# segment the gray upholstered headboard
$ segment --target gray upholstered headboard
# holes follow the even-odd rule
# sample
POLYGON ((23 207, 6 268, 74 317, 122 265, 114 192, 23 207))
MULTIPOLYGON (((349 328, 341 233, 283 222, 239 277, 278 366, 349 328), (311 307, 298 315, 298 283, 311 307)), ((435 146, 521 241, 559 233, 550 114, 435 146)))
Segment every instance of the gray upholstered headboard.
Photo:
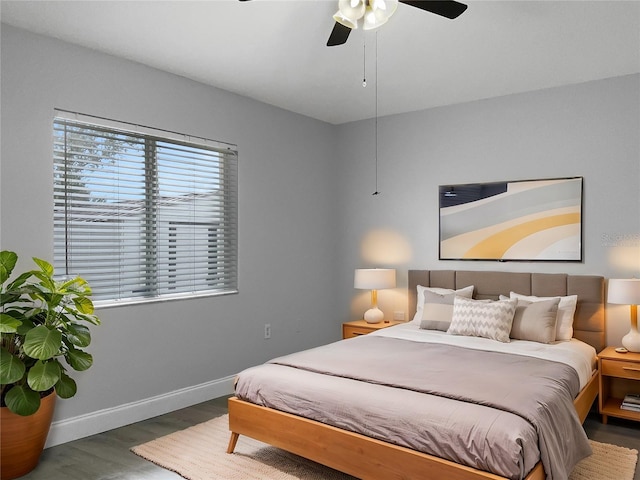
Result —
POLYGON ((497 299, 500 294, 509 296, 510 290, 525 295, 548 296, 578 295, 578 301, 574 321, 574 337, 591 345, 599 352, 605 347, 604 277, 598 276, 558 274, 480 271, 448 270, 409 270, 408 285, 409 313, 410 317, 415 313, 417 297, 416 285, 457 289, 474 284, 474 299, 497 299))

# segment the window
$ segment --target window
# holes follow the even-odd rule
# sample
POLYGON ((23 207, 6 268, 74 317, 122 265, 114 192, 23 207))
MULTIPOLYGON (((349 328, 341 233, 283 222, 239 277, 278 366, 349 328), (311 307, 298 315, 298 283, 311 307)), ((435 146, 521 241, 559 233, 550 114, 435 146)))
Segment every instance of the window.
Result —
POLYGON ((56 110, 54 124, 54 265, 58 273, 83 276, 92 286, 94 299, 100 304, 143 301, 198 295, 232 293, 237 292, 237 151, 235 146, 137 126, 56 110))

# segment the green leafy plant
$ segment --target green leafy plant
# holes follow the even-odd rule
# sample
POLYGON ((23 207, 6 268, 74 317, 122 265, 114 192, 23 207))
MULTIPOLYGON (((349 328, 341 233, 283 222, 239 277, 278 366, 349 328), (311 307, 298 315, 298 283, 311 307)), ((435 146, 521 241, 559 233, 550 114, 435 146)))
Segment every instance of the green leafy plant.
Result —
POLYGON ((101 321, 94 314, 94 306, 90 299, 91 289, 86 281, 79 277, 59 280, 55 279, 53 266, 44 260, 33 258, 38 268, 21 274, 9 280, 19 258, 15 252, 1 251, 0 259, 0 403, 14 413, 25 416, 35 413, 40 405, 40 398, 54 390, 60 398, 72 398, 77 392, 77 384, 67 373, 66 365, 77 371, 84 371, 93 364, 93 356, 83 350, 92 342, 88 324, 99 325, 101 321))

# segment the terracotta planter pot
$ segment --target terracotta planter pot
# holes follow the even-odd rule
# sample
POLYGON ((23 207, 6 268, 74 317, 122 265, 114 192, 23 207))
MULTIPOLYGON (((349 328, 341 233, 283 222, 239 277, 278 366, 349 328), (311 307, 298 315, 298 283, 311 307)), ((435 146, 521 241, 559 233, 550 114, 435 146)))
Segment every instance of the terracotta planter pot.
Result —
POLYGON ((0 408, 0 464, 1 480, 11 480, 24 475, 34 469, 37 465, 45 444, 51 423, 57 395, 53 392, 47 396, 41 399, 40 409, 35 414, 28 416, 22 416, 14 414, 5 407, 0 408))

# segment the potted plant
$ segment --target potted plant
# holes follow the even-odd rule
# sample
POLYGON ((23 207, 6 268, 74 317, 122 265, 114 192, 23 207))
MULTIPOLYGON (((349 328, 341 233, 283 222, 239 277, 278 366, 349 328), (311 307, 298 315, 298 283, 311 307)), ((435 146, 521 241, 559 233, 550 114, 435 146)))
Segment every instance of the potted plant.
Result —
POLYGON ((56 395, 62 398, 72 398, 77 392, 76 382, 67 374, 67 365, 78 372, 88 369, 93 363, 92 355, 83 350, 92 341, 88 324, 99 325, 100 321, 94 314, 94 306, 90 299, 91 290, 86 281, 79 277, 67 279, 55 279, 52 265, 41 259, 33 258, 38 268, 10 278, 18 259, 17 253, 2 250, 0 257, 0 412, 1 480, 8 480, 25 474, 36 466, 44 446, 53 414, 56 395))

